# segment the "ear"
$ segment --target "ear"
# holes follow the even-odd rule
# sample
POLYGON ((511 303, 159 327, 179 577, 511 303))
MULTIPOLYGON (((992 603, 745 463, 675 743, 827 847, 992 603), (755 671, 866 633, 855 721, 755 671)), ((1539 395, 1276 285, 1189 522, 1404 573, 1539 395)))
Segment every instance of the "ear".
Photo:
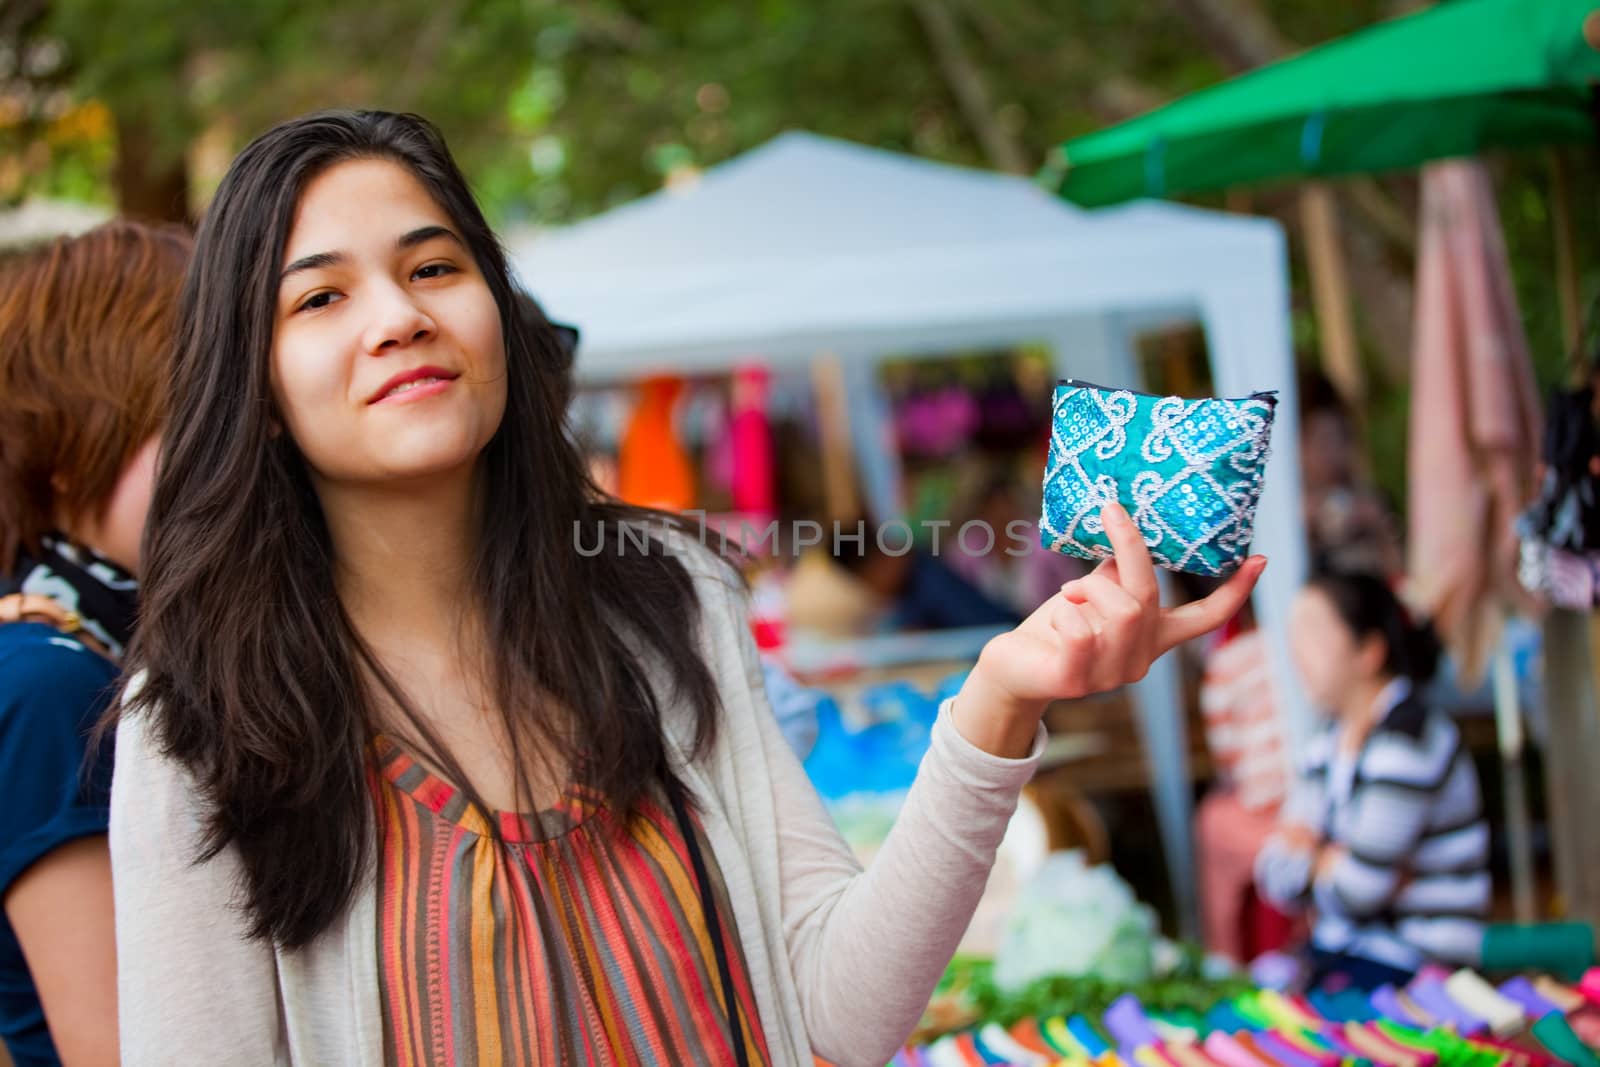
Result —
POLYGON ((1355 664, 1358 674, 1364 677, 1372 677, 1382 673, 1389 653, 1388 642, 1378 633, 1369 633, 1361 641, 1358 646, 1355 659, 1355 664))

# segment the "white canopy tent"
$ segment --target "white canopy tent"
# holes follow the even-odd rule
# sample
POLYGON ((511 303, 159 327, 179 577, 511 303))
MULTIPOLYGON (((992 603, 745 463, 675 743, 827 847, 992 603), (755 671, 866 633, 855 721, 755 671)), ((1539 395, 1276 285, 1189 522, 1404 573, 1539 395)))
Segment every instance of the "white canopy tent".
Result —
MULTIPOLYGON (((509 242, 516 271, 552 316, 583 331, 575 370, 581 382, 615 381, 655 371, 715 371, 754 361, 782 367, 832 353, 843 360, 864 490, 874 514, 885 519, 904 514, 877 366, 886 357, 934 356, 967 347, 1039 342, 1051 344, 1062 376, 1138 388, 1132 341, 1141 330, 1193 321, 1205 329, 1216 387, 1225 396, 1275 388, 1281 396, 1266 489, 1258 514, 1256 546, 1273 560, 1256 594, 1292 741, 1309 729, 1309 710, 1291 678, 1284 624, 1305 566, 1300 504, 1294 371, 1289 332, 1284 236, 1275 222, 1150 202, 1089 213, 1067 205, 1020 178, 954 167, 794 131, 706 172, 688 186, 663 190, 571 228, 509 242)), ((1190 785, 1177 665, 1167 656, 1136 689, 1170 872, 1186 934, 1197 932, 1190 785)))

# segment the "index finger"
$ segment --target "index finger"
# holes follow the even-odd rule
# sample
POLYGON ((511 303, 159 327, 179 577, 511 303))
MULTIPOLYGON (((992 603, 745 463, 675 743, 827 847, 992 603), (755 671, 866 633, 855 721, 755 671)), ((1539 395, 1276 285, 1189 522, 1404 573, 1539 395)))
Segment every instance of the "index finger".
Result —
POLYGON ((1101 518, 1106 534, 1112 545, 1120 586, 1144 605, 1159 604, 1160 593, 1154 567, 1142 534, 1132 519, 1119 502, 1112 501, 1102 509, 1101 518))
POLYGON ((1158 647, 1164 651, 1216 629, 1233 617, 1244 605, 1266 565, 1266 557, 1254 556, 1241 565, 1224 583, 1201 600, 1188 603, 1164 612, 1157 640, 1158 647))

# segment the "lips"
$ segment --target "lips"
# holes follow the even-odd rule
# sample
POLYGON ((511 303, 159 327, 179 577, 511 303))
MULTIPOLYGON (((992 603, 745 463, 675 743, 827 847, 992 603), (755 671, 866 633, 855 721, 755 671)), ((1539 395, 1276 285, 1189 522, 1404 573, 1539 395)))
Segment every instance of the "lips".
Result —
POLYGON ((396 374, 385 382, 380 388, 369 397, 368 404, 374 404, 389 398, 405 395, 409 391, 441 382, 453 381, 459 376, 457 373, 432 366, 423 366, 396 374))

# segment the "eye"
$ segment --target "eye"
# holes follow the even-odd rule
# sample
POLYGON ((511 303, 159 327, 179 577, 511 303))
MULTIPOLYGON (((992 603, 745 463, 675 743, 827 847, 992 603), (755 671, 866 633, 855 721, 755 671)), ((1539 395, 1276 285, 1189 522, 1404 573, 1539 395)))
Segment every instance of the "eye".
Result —
POLYGON ((428 279, 441 277, 450 274, 457 273, 457 268, 447 262, 436 262, 423 265, 413 272, 413 277, 419 279, 428 279))
POLYGON ((301 302, 299 306, 295 308, 296 312, 311 310, 316 310, 327 307, 339 297, 339 293, 329 290, 324 290, 311 295, 301 302))

